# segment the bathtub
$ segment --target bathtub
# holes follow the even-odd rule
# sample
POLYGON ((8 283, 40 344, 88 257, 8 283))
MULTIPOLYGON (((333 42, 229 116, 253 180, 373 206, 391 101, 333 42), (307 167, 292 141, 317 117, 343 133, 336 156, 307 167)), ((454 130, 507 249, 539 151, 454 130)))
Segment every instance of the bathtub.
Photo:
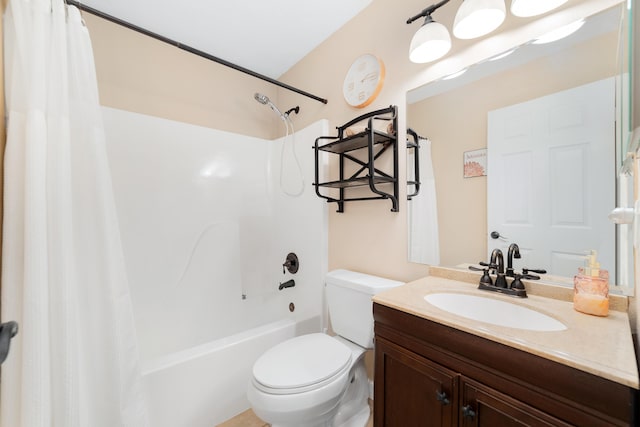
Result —
POLYGON ((264 351, 282 341, 301 334, 320 331, 321 324, 319 316, 298 323, 292 319, 283 319, 209 343, 175 353, 147 362, 143 367, 143 383, 146 393, 150 424, 155 427, 212 427, 246 410, 250 407, 246 397, 246 390, 254 362, 264 351))

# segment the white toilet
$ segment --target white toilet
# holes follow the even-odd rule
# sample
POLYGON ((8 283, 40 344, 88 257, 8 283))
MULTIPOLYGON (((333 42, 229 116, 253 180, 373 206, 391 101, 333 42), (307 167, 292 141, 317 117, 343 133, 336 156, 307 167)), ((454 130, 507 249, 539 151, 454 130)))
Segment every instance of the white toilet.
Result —
POLYGON ((254 364, 252 378, 248 386, 248 399, 256 415, 274 427, 364 427, 368 420, 370 411, 368 405, 369 388, 363 357, 366 350, 373 348, 373 321, 371 296, 404 283, 346 270, 335 270, 326 275, 326 295, 332 327, 337 336, 315 333, 292 338, 275 346, 264 353, 254 364))

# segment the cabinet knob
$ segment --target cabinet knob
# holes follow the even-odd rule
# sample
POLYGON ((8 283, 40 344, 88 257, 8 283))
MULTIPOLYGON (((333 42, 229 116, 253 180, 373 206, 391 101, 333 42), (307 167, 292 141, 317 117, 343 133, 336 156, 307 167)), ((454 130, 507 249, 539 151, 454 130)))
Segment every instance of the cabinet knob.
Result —
POLYGON ((436 392, 436 399, 443 405, 447 405, 451 402, 450 401, 446 393, 447 392, 437 391, 436 392))
POLYGON ((463 417, 473 419, 476 415, 476 413, 471 405, 464 405, 461 410, 463 417))

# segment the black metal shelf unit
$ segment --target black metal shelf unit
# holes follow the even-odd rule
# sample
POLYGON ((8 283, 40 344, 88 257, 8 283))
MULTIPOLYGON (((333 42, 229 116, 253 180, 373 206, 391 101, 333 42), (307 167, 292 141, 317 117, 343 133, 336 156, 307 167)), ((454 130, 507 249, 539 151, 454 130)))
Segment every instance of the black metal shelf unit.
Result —
POLYGON ((314 147, 315 155, 315 180, 314 184, 317 196, 338 204, 337 212, 344 212, 344 202, 380 199, 390 199, 392 204, 392 212, 399 212, 398 200, 399 190, 398 167, 397 120, 397 106, 391 106, 384 109, 374 111, 360 116, 337 128, 338 136, 322 136, 316 139, 314 147), (320 151, 339 155, 339 180, 334 181, 320 182, 319 177, 320 151), (390 149, 392 154, 392 172, 388 174, 375 166, 375 162, 390 149), (366 197, 346 197, 346 188, 367 186, 374 195, 366 197), (347 129, 361 122, 366 122, 366 128, 361 132, 347 136, 347 129), (352 162, 359 168, 348 177, 345 171, 345 165, 347 161, 352 162), (322 188, 334 188, 340 190, 337 198, 320 192, 322 188), (387 122, 387 132, 377 130, 375 124, 379 122, 387 122), (358 151, 364 155, 365 161, 354 156, 358 151))

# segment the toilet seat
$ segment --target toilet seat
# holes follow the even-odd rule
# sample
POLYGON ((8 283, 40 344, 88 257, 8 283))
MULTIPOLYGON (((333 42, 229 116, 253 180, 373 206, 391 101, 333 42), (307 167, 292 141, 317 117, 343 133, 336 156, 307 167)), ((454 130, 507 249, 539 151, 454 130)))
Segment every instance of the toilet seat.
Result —
POLYGON ((264 392, 272 394, 289 394, 300 393, 316 389, 330 383, 350 369, 352 358, 352 350, 341 342, 325 334, 319 333, 314 333, 293 338, 274 346, 262 355, 255 363, 253 369, 253 382, 256 388, 264 392))

